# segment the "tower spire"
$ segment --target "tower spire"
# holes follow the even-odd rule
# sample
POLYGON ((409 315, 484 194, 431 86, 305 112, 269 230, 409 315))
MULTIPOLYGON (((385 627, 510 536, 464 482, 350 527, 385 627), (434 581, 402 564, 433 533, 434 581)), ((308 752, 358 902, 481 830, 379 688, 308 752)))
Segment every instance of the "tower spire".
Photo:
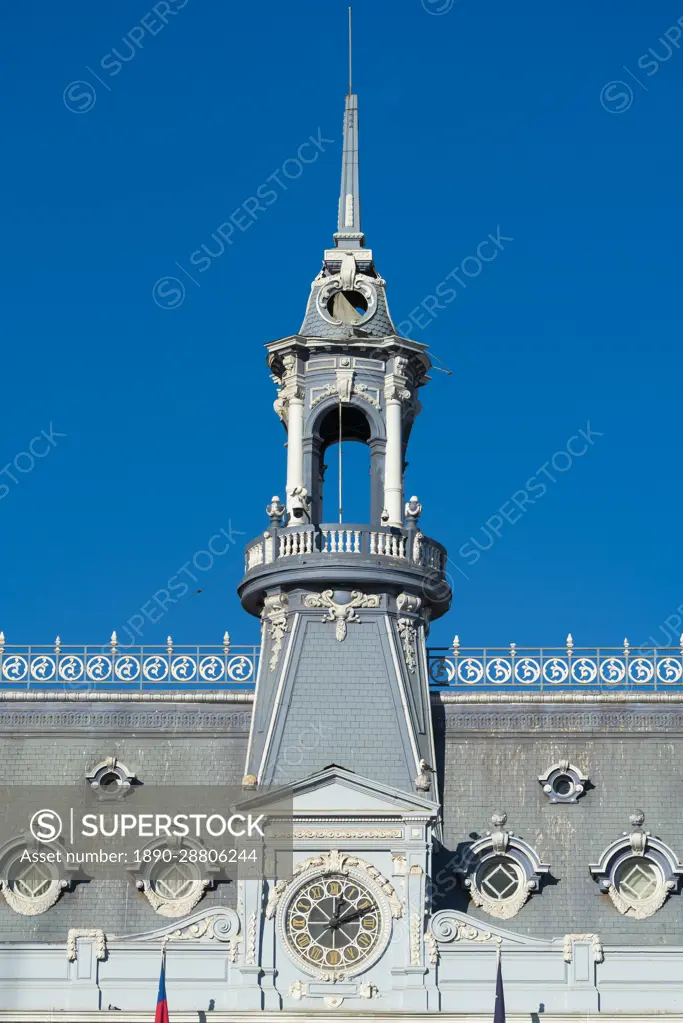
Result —
POLYGON ((364 246, 364 238, 361 228, 360 211, 358 140, 358 97, 353 93, 352 70, 352 11, 349 6, 348 13, 349 35, 349 90, 345 100, 341 188, 338 215, 338 229, 334 237, 336 246, 344 248, 359 248, 364 246))

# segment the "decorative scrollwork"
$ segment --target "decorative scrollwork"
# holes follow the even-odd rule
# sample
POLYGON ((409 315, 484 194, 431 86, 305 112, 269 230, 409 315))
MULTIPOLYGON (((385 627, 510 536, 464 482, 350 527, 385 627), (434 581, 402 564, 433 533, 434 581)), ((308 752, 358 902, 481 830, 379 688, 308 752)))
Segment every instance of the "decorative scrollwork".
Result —
POLYGON ((254 670, 254 662, 249 658, 242 655, 232 657, 228 662, 227 667, 227 674, 230 679, 234 681, 247 681, 252 677, 254 670))
POLYGON ((125 655, 116 659, 115 668, 115 674, 118 679, 124 681, 134 681, 138 676, 140 672, 140 664, 138 659, 130 655, 125 655))
POLYGON ((74 655, 68 655, 61 658, 59 662, 59 678, 65 681, 77 681, 83 675, 84 669, 83 659, 74 655))
POLYGON ((184 682, 194 679, 197 671, 197 665, 195 659, 187 655, 181 655, 173 658, 171 665, 171 675, 176 680, 184 682))
POLYGON ((143 677, 147 680, 156 682, 166 680, 169 670, 167 658, 157 655, 153 655, 145 658, 143 662, 143 677))
POLYGON ((112 663, 109 657, 101 655, 88 657, 86 664, 86 674, 91 681, 102 681, 106 680, 110 677, 112 669, 112 663))

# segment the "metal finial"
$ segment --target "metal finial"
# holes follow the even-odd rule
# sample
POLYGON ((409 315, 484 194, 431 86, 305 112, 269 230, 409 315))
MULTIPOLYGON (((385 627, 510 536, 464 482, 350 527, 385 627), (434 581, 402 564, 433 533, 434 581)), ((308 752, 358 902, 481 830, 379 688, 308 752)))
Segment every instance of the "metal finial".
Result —
POLYGON ((167 638, 167 652, 169 656, 173 653, 173 642, 171 637, 170 634, 167 638))
POLYGON ((58 654, 61 652, 61 640, 59 636, 57 636, 55 640, 55 644, 54 649, 55 649, 55 653, 58 654))
POLYGON ((510 646, 510 655, 513 659, 516 655, 516 643, 511 643, 510 646))
POLYGON ((460 639, 457 633, 454 637, 452 646, 454 654, 456 655, 459 653, 460 643, 460 639))
POLYGON ((571 656, 573 649, 574 643, 573 638, 570 632, 567 637, 566 643, 567 651, 567 656, 571 656))
POLYGON ((229 632, 226 630, 223 637, 223 651, 226 656, 229 654, 231 642, 229 632))
POLYGON ((626 637, 624 640, 624 657, 628 657, 629 655, 630 649, 630 645, 629 641, 626 637))
MULTIPOLYGON (((4 631, 0 631, 0 651, 5 645, 5 636, 4 631)), ((683 644, 683 635, 682 638, 682 646, 683 644)))

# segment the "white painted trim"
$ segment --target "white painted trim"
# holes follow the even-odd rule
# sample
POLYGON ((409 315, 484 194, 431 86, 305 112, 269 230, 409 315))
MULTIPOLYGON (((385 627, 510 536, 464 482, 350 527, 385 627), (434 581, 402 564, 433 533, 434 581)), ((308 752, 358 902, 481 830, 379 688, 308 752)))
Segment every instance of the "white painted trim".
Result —
POLYGON ((268 731, 265 742, 262 756, 257 778, 259 785, 262 779, 267 755, 269 751, 276 720, 281 703, 283 690, 301 614, 298 612, 294 614, 290 638, 285 655, 283 659, 279 682, 268 731))
POLYGON ((411 746, 415 761, 416 776, 420 771, 420 756, 411 725, 410 714, 398 656, 396 644, 389 615, 384 616, 393 661, 400 690, 401 698, 407 725, 411 746))

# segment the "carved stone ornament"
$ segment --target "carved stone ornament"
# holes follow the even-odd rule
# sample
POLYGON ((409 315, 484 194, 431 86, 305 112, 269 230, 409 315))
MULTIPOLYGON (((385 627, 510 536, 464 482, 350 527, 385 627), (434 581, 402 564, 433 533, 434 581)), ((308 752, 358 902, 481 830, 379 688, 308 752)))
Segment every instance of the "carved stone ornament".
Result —
POLYGON ((405 657, 406 665, 411 673, 415 673, 417 664, 416 655, 417 630, 412 619, 402 617, 397 619, 397 626, 405 657))
POLYGON ((421 597, 403 592, 397 596, 396 601, 397 610, 401 613, 417 614, 420 610, 423 602, 421 597))
POLYGON ((296 1000, 300 1000, 308 995, 308 986, 298 979, 289 986, 288 995, 296 1000))
POLYGON ((573 959, 574 948, 575 942, 590 942, 592 947, 593 960, 596 964, 604 961, 604 950, 599 935, 592 933, 586 934, 568 934, 564 936, 564 942, 563 947, 564 955, 564 959, 567 963, 571 963, 573 959))
POLYGON ((310 406, 312 410, 328 397, 337 397, 342 403, 349 403, 354 395, 364 400, 379 410, 380 406, 379 389, 370 387, 363 383, 356 383, 354 371, 336 370, 335 381, 320 387, 311 388, 310 395, 310 406))
POLYGON ((355 609, 360 607, 365 608, 376 608, 380 606, 381 596, 374 594, 365 594, 359 591, 352 591, 351 600, 345 603, 338 603, 333 598, 335 590, 329 589, 319 593, 312 593, 305 596, 304 605, 309 608, 329 608, 328 612, 321 620, 325 622, 336 622, 336 628, 335 633, 337 641, 342 642, 347 637, 347 623, 360 623, 361 619, 357 615, 355 609))
POLYGON ((434 768, 431 767, 424 758, 421 758, 419 762, 419 772, 415 779, 415 786, 418 791, 428 792, 431 788, 431 775, 435 773, 434 768))
POLYGON ((412 913, 410 923, 410 960, 411 966, 417 967, 421 965, 422 953, 422 927, 421 916, 417 913, 412 913))
POLYGON ((261 614, 262 623, 268 628, 271 641, 271 647, 269 663, 269 668, 271 672, 275 670, 277 666, 285 635, 288 630, 287 614, 288 610, 288 597, 286 593, 282 592, 266 596, 261 614))
POLYGON ((618 912, 639 919, 645 919, 655 914, 662 906, 670 894, 678 890, 683 867, 675 853, 662 841, 643 829, 645 814, 640 810, 636 810, 628 818, 633 829, 605 849, 598 863, 590 866, 591 875, 598 881, 601 891, 607 893, 618 912))
POLYGON ((550 871, 549 865, 541 863, 537 853, 530 845, 506 830, 507 815, 503 812, 492 815, 491 821, 495 830, 471 844, 462 864, 454 869, 463 876, 464 887, 470 892, 471 900, 486 913, 500 919, 509 919, 517 915, 532 893, 539 890, 542 876, 550 871))
POLYGON ((424 942, 426 951, 427 959, 430 965, 434 966, 437 965, 439 958, 437 942, 433 934, 428 929, 424 935, 424 942))
POLYGON ((76 961, 78 947, 77 942, 79 938, 90 938, 95 940, 95 956, 98 961, 103 961, 106 956, 106 939, 105 932, 100 929, 71 928, 68 932, 67 939, 67 959, 71 962, 76 961))
POLYGON ((304 860, 294 866, 290 881, 278 880, 270 890, 266 910, 266 919, 272 919, 285 892, 296 886, 301 875, 314 869, 323 873, 349 874, 352 869, 366 875, 379 886, 388 902, 392 918, 397 919, 401 917, 403 912, 403 904, 391 883, 373 865, 359 857, 333 850, 304 860))

